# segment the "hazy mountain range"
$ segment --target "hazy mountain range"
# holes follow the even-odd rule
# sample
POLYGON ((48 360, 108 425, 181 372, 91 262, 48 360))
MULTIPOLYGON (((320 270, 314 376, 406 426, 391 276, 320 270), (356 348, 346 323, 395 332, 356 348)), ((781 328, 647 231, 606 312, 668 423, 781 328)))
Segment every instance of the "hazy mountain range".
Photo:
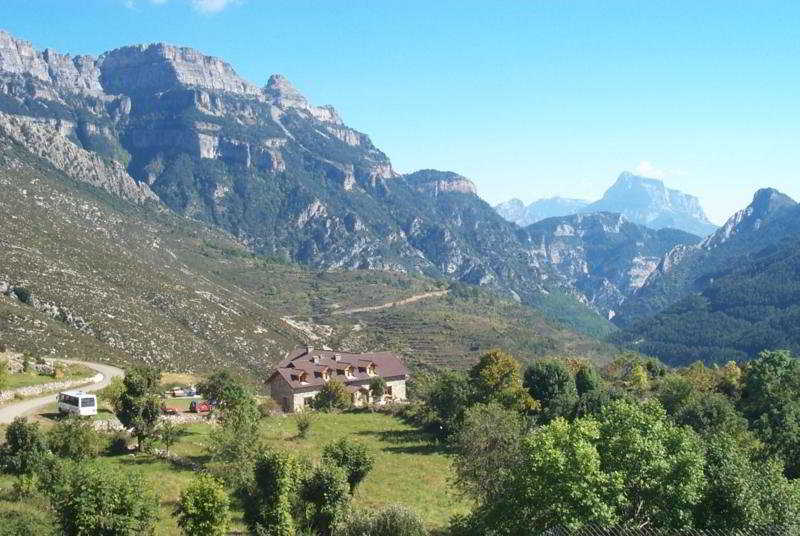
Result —
POLYGON ((644 177, 624 171, 599 201, 594 202, 556 197, 549 199, 541 199, 526 206, 517 198, 496 206, 495 210, 506 219, 523 226, 551 217, 581 213, 610 212, 621 214, 632 222, 655 229, 671 228, 678 229, 700 236, 705 236, 715 231, 717 227, 709 221, 696 197, 666 187, 661 180, 644 177))

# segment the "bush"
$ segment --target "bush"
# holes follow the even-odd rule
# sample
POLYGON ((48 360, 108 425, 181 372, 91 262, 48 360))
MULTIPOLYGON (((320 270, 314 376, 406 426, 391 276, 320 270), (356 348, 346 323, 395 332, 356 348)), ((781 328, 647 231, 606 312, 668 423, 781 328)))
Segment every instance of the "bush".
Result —
POLYGON ((425 536, 427 533, 422 522, 414 512, 401 505, 390 505, 380 510, 372 512, 368 511, 351 510, 338 522, 334 531, 334 536, 425 536))
POLYGON ((175 513, 178 518, 178 525, 187 536, 224 536, 227 532, 231 517, 230 508, 230 500, 221 482, 209 475, 201 475, 182 491, 175 513))
POLYGON ((107 441, 94 427, 91 421, 77 417, 68 417, 55 425, 48 434, 48 441, 52 452, 58 456, 78 461, 96 457, 107 447, 107 441))
POLYGON ((374 458, 368 451, 365 445, 359 443, 351 442, 344 438, 336 442, 325 446, 322 452, 322 459, 324 464, 333 464, 341 468, 345 471, 351 494, 353 493, 358 485, 366 476, 372 468, 374 464, 374 458))
POLYGON ((119 536, 137 536, 143 534, 151 534, 158 517, 158 500, 149 490, 150 486, 140 474, 116 471, 95 462, 76 463, 67 468, 62 484, 56 486, 48 491, 63 536, 86 536, 90 535, 119 536))
POLYGON ((340 410, 345 410, 351 408, 351 397, 344 384, 337 380, 330 380, 324 385, 320 391, 312 400, 312 408, 323 411, 340 410))
POLYGON ((321 536, 330 536, 335 525, 341 517, 349 501, 349 489, 346 472, 337 466, 318 465, 302 483, 300 495, 301 499, 307 503, 306 509, 308 517, 306 521, 308 529, 321 536))
POLYGON ((244 520, 252 534, 258 534, 282 536, 293 536, 295 532, 295 523, 292 512, 298 486, 299 465, 296 459, 289 454, 267 450, 259 454, 254 464, 252 482, 242 495, 242 504, 244 511, 244 520))
POLYGON ((302 439, 306 438, 309 431, 314 422, 316 417, 312 412, 308 411, 304 411, 296 414, 294 418, 298 429, 298 437, 302 439))
POLYGON ((262 418, 265 418, 273 415, 278 412, 279 407, 275 401, 271 398, 264 398, 258 405, 258 409, 262 418))
POLYGON ((30 422, 25 418, 18 416, 6 430, 6 443, 0 451, 0 464, 4 471, 18 475, 29 474, 35 471, 46 459, 50 454, 45 436, 39 427, 38 423, 30 422))

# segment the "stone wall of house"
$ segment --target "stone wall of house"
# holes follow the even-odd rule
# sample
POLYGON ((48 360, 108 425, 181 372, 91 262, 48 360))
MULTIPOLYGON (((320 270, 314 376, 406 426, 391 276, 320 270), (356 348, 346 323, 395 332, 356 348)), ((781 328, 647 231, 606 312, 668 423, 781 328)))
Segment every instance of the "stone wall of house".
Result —
POLYGON ((387 389, 391 388, 392 395, 392 399, 396 401, 399 400, 406 400, 407 397, 406 392, 406 380, 405 379, 401 380, 386 381, 386 385, 387 389))
POLYGON ((269 385, 270 395, 282 410, 288 412, 294 412, 302 409, 306 406, 304 398, 313 398, 319 391, 300 392, 295 393, 287 382, 279 376, 275 376, 269 385), (284 407, 284 398, 288 399, 288 407, 284 407))

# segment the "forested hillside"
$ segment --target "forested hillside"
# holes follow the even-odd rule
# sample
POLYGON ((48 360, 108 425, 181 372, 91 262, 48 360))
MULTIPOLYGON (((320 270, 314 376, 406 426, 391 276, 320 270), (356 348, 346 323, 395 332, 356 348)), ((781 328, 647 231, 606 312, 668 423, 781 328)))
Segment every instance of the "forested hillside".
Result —
POLYGON ((709 277, 705 288, 698 293, 692 294, 653 317, 634 322, 630 328, 614 336, 617 342, 631 345, 641 352, 658 357, 669 364, 682 365, 698 360, 708 363, 723 363, 729 360, 742 360, 754 358, 762 350, 788 349, 797 352, 800 345, 800 238, 786 238, 782 242, 768 246, 753 254, 742 257, 726 270, 721 270, 709 277))

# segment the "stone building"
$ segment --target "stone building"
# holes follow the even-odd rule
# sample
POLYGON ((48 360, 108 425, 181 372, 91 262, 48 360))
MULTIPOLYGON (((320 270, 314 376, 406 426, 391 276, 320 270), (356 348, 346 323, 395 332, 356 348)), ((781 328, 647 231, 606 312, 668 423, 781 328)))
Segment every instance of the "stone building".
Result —
POLYGON ((400 357, 390 352, 383 352, 359 354, 339 352, 328 350, 318 350, 311 346, 306 346, 292 352, 279 364, 267 381, 272 397, 284 412, 292 412, 301 411, 310 406, 311 400, 327 382, 335 379, 344 384, 350 394, 353 405, 360 406, 371 403, 382 404, 388 402, 406 400, 406 383, 408 372, 400 357), (386 384, 384 394, 375 399, 370 390, 370 382, 377 377, 382 377, 386 384))

